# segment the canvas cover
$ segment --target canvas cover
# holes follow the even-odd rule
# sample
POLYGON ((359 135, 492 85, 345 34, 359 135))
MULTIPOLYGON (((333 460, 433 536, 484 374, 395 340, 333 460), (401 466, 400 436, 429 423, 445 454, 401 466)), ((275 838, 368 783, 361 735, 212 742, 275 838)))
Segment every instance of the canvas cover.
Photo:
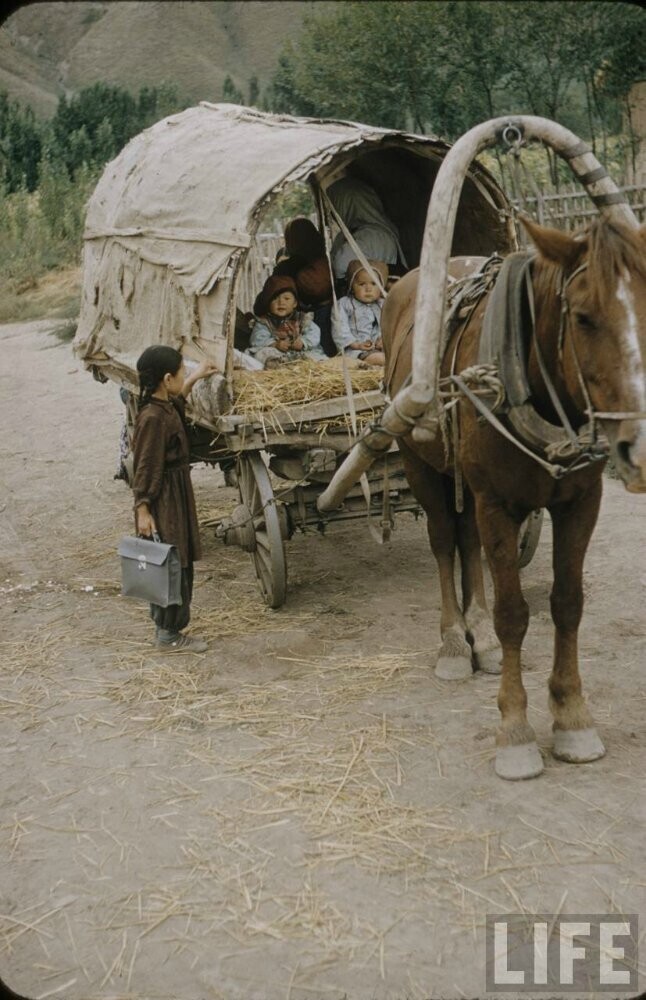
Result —
POLYGON ((179 347, 189 359, 209 356, 224 371, 231 361, 235 305, 235 283, 265 208, 280 191, 331 163, 334 168, 350 151, 368 149, 391 139, 426 155, 443 156, 449 146, 441 141, 353 123, 272 115, 236 105, 204 103, 161 121, 133 138, 116 158, 107 165, 88 204, 84 241, 82 305, 74 351, 90 367, 98 368, 117 381, 133 384, 136 358, 147 345, 159 342, 179 347))

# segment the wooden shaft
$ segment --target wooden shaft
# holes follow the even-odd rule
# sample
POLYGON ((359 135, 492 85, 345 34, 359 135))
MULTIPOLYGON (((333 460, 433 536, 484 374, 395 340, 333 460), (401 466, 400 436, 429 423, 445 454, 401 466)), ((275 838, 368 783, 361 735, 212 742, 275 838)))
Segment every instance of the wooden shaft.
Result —
POLYGON ((432 397, 431 387, 423 384, 414 384, 403 389, 384 411, 378 428, 368 430, 357 442, 326 488, 317 499, 317 509, 322 512, 330 511, 338 507, 352 487, 380 455, 387 451, 395 437, 405 433, 419 416, 425 411, 432 397))

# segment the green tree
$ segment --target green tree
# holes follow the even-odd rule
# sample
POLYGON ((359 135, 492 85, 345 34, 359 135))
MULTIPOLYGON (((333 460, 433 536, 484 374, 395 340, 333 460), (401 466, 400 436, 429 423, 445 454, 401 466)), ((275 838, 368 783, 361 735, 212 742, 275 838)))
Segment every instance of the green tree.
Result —
POLYGON ((390 127, 412 127, 424 130, 432 125, 433 103, 439 95, 445 95, 447 84, 443 66, 439 26, 446 3, 345 3, 331 14, 315 15, 306 19, 302 36, 283 50, 271 85, 271 103, 279 110, 300 114, 347 118, 390 127), (352 46, 339 44, 339 39, 352 39, 352 46))
POLYGON ((0 93, 0 175, 7 191, 14 192, 24 186, 29 191, 34 191, 38 181, 38 167, 42 151, 42 128, 36 120, 31 109, 23 107, 17 102, 10 102, 6 93, 0 93))
POLYGON ((156 121, 184 108, 187 102, 180 99, 175 86, 166 83, 156 87, 142 87, 136 97, 122 88, 99 82, 81 90, 70 98, 62 97, 50 126, 47 147, 48 154, 65 163, 71 177, 84 164, 101 164, 116 155, 133 136, 156 121))
POLYGON ((260 94, 260 90, 258 78, 254 73, 249 81, 249 97, 248 104, 253 107, 258 106, 260 94))
POLYGON ((640 138, 635 131, 629 96, 633 84, 646 78, 646 19, 641 10, 629 4, 620 3, 609 6, 599 3, 594 6, 599 8, 598 19, 604 44, 599 45, 599 55, 590 86, 594 96, 596 110, 602 121, 607 121, 608 109, 616 114, 617 105, 623 114, 628 134, 628 154, 632 159, 633 174, 635 169, 635 158, 640 138))
POLYGON ((112 125, 109 118, 105 117, 99 125, 95 135, 92 153, 92 160, 99 164, 104 164, 114 157, 117 151, 117 146, 113 131, 112 125))
MULTIPOLYGON (((544 3, 537 0, 436 0, 432 3, 379 1, 372 3, 348 2, 305 19, 301 37, 290 40, 281 52, 265 100, 272 110, 312 116, 349 118, 381 126, 431 131, 453 140, 477 122, 508 113, 532 113, 559 121, 594 141, 619 127, 621 105, 625 103, 632 80, 645 77, 646 23, 640 10, 622 1, 610 4, 595 0, 544 3)), ((552 156, 551 176, 558 179, 557 164, 552 156)))
POLYGON ((227 75, 224 80, 222 94, 223 100, 226 102, 236 104, 243 104, 244 100, 242 92, 235 84, 231 76, 227 75))

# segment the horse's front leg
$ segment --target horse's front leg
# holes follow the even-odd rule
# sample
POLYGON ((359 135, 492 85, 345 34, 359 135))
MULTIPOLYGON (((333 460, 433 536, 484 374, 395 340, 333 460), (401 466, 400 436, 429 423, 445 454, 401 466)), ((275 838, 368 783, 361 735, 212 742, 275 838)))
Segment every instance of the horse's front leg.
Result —
POLYGON ((518 564, 518 539, 520 523, 512 518, 496 499, 479 493, 476 498, 477 520, 481 539, 487 555, 493 580, 495 597, 494 610, 494 626, 502 647, 502 673, 497 705, 501 713, 501 724, 496 737, 496 773, 502 778, 513 780, 535 777, 543 771, 543 762, 537 746, 534 732, 527 719, 527 696, 522 682, 521 667, 521 645, 527 629, 529 618, 528 606, 522 594, 518 564))
POLYGON ((432 551, 437 561, 441 595, 441 614, 440 625, 442 642, 435 668, 436 676, 444 680, 458 680, 472 676, 472 652, 466 637, 466 625, 457 597, 455 586, 454 568, 456 545, 456 532, 455 517, 450 494, 450 484, 444 476, 419 457, 405 442, 401 440, 400 447, 405 473, 414 495, 423 508, 427 516, 427 530, 432 551))
POLYGON ((462 604, 464 617, 467 627, 469 640, 472 644, 474 657, 478 668, 486 673, 501 674, 501 664, 502 652, 487 605, 484 586, 481 552, 481 544, 476 521, 475 504, 471 490, 465 487, 463 513, 457 516, 457 534, 461 565, 462 591, 462 604))
POLYGON ((554 665, 549 681, 550 698, 549 703, 554 720, 554 756, 565 761, 577 763, 595 760, 604 755, 605 749, 594 727, 593 721, 584 699, 578 665, 578 631, 583 609, 583 595, 582 576, 584 558, 598 515, 602 488, 600 479, 583 497, 566 505, 556 505, 550 509, 553 526, 553 561, 554 581, 551 596, 551 609, 555 630, 554 665))

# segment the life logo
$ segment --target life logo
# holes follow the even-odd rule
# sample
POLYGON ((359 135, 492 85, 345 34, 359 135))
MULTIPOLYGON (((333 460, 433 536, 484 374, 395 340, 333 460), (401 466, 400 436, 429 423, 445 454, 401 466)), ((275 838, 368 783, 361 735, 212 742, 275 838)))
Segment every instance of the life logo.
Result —
POLYGON ((512 992, 545 993, 576 991, 595 993, 636 993, 638 980, 638 917, 634 914, 516 914, 487 914, 486 925, 486 991, 492 993, 512 992))

